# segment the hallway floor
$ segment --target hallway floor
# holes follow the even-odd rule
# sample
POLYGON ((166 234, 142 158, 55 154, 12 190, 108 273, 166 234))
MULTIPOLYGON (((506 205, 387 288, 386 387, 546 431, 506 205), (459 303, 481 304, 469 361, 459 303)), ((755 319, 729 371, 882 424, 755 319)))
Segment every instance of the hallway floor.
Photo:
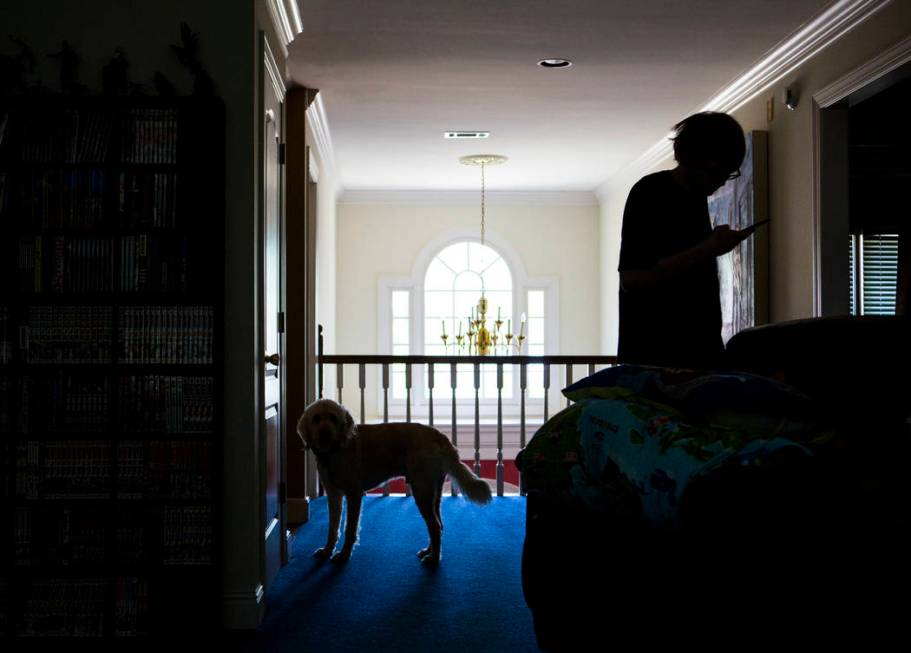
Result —
POLYGON ((297 531, 289 563, 279 574, 266 596, 266 616, 259 630, 257 649, 270 652, 321 653, 364 652, 410 653, 490 650, 530 653, 537 651, 530 613, 522 595, 520 570, 525 521, 525 499, 517 496, 495 497, 488 506, 477 506, 460 498, 444 497, 441 508, 444 525, 441 565, 436 569, 423 566, 414 554, 427 544, 427 531, 412 498, 369 496, 364 501, 359 542, 346 566, 317 560, 310 554, 325 543, 328 519, 325 497, 311 503, 311 520, 297 531))

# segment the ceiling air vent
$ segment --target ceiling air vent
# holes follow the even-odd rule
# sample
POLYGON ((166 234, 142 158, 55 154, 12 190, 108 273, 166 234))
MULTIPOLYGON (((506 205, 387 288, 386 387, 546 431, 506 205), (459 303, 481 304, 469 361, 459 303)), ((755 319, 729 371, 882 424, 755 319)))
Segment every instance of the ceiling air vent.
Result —
POLYGON ((484 139, 489 138, 491 132, 481 131, 451 131, 447 132, 444 132, 444 139, 484 139))

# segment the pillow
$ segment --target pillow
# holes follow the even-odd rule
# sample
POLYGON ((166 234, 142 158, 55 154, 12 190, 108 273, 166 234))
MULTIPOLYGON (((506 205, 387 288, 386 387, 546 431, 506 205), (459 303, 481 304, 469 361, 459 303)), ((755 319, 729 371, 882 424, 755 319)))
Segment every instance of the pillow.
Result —
POLYGON ((599 388, 625 388, 643 396, 653 399, 663 399, 665 394, 662 388, 666 384, 680 383, 697 378, 704 373, 692 370, 633 365, 616 365, 599 371, 572 384, 562 390, 563 395, 574 402, 589 397, 599 397, 604 395, 594 391, 599 388))
POLYGON ((828 431, 821 424, 821 413, 816 402, 790 386, 767 377, 742 372, 713 372, 628 365, 621 365, 602 370, 565 388, 562 393, 573 402, 588 398, 614 399, 624 393, 637 395, 672 406, 683 413, 693 423, 713 424, 777 436, 796 437, 802 440, 827 437, 828 431))

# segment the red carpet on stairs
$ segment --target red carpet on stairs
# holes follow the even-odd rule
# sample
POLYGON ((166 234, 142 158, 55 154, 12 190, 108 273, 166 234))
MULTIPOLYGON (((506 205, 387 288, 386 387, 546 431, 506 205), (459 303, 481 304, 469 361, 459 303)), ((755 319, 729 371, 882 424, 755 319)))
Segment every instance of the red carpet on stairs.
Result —
MULTIPOLYGON (((504 460, 504 483, 518 487, 519 483, 519 473, 514 460, 504 460)), ((496 460, 481 460, 481 477, 495 481, 497 462, 496 460)), ((392 480, 389 485, 391 493, 405 493, 405 480, 400 478, 392 480)), ((463 460, 464 463, 474 470, 474 460, 463 460)), ((367 494, 381 494, 383 489, 374 489, 367 494)))

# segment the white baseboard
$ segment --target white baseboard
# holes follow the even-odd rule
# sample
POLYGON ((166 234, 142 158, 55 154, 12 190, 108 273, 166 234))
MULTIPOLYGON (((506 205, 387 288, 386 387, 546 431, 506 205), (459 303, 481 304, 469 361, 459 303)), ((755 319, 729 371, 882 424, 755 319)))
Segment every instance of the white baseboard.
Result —
POLYGON ((264 614, 263 587, 259 584, 254 590, 237 592, 224 592, 222 596, 223 628, 228 629, 254 629, 258 627, 262 620, 264 614))
POLYGON ((287 519, 290 524, 299 524, 307 522, 309 518, 309 500, 305 498, 293 498, 289 497, 287 500, 287 519))

